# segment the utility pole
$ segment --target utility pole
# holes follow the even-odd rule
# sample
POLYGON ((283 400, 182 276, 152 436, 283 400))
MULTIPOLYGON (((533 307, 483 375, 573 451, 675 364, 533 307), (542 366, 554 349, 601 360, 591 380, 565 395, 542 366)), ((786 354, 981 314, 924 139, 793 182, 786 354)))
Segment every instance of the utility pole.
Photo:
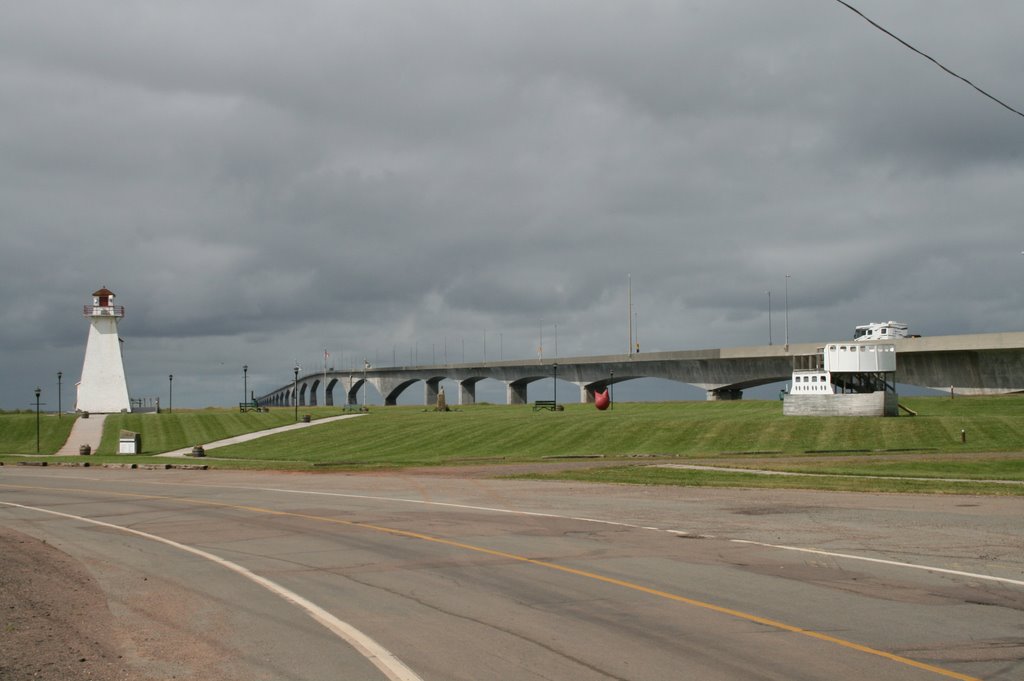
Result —
POLYGON ((627 353, 631 358, 633 350, 633 324, 632 307, 631 284, 631 273, 627 273, 628 286, 627 293, 627 314, 629 329, 629 336, 627 348, 627 353))

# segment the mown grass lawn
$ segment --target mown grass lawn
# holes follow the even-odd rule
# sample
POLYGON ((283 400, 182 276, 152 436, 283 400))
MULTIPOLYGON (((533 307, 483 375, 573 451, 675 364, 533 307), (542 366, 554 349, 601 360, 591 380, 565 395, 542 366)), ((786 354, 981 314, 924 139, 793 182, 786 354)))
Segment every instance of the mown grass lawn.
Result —
POLYGON ((619 403, 613 411, 599 412, 587 405, 567 405, 564 412, 533 411, 529 406, 474 406, 443 414, 414 407, 380 408, 361 418, 267 438, 216 450, 218 457, 288 461, 293 460, 361 466, 412 466, 487 461, 536 461, 551 457, 603 456, 607 458, 649 456, 688 457, 758 454, 858 453, 884 451, 952 452, 969 451, 1018 451, 1024 447, 1024 397, 1014 396, 991 398, 920 398, 904 401, 919 413, 917 417, 881 418, 783 417, 777 401, 723 402, 619 403), (968 432, 968 444, 961 443, 961 428, 968 432))
MULTIPOLYGON (((318 470, 368 469, 434 465, 531 462, 590 457, 637 462, 650 458, 748 461, 761 467, 849 476, 940 477, 1022 480, 1024 465, 1017 456, 977 456, 968 461, 951 459, 946 453, 1008 453, 1024 451, 1024 395, 993 397, 949 398, 907 398, 902 401, 920 415, 894 418, 783 417, 778 401, 618 403, 612 411, 599 412, 589 405, 569 404, 564 412, 534 411, 530 406, 476 405, 441 413, 419 407, 376 407, 366 416, 275 435, 210 451, 203 461, 213 467, 318 470)), ((293 423, 295 411, 281 407, 266 414, 214 409, 158 414, 111 415, 107 419, 103 444, 93 461, 150 462, 149 455, 293 423), (144 456, 115 457, 117 435, 121 428, 142 433, 144 456)), ((940 483, 905 481, 855 482, 843 477, 810 484, 806 478, 779 479, 742 473, 701 472, 631 467, 621 472, 608 469, 577 474, 593 480, 663 484, 808 487, 894 491, 938 490, 940 483)), ((34 453, 35 415, 0 413, 0 453, 34 453)), ((57 451, 72 419, 46 421, 43 451, 57 451)), ((300 407, 299 412, 318 418, 343 413, 339 407, 300 407)))
MULTIPOLYGON (((0 454, 36 454, 37 418, 34 413, 0 413, 0 454)), ((59 450, 67 439, 76 417, 65 413, 59 417, 55 414, 40 414, 38 423, 39 427, 39 453, 51 454, 59 450)))
MULTIPOLYGON (((103 441, 97 454, 116 454, 119 434, 122 429, 142 434, 142 454, 154 454, 213 442, 219 440, 244 434, 291 424, 295 422, 295 413, 290 409, 281 408, 262 413, 222 409, 182 410, 171 413, 119 414, 108 415, 104 424, 103 441)), ((309 414, 314 418, 343 413, 342 410, 328 407, 300 407, 300 415, 309 414)))
POLYGON ((1024 452, 1016 457, 988 457, 981 455, 955 460, 945 460, 937 455, 924 460, 900 461, 853 461, 841 464, 831 463, 815 463, 807 465, 772 465, 769 470, 837 475, 936 478, 975 480, 1008 480, 1024 482, 1024 452))

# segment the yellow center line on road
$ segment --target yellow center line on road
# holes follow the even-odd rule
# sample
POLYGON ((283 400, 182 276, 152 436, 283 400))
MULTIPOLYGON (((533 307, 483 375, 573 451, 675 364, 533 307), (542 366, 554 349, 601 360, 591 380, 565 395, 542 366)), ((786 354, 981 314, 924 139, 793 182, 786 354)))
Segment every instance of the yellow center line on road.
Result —
POLYGON ((725 615, 811 638, 889 660, 904 665, 960 681, 981 681, 981 679, 826 634, 757 615, 641 585, 636 583, 529 557, 411 531, 342 519, 252 506, 174 496, 68 488, 41 487, 0 483, 0 487, 39 491, 99 494, 138 499, 179 502, 199 506, 215 507, 273 516, 296 518, 340 525, 415 539, 549 569, 593 580, 725 615))

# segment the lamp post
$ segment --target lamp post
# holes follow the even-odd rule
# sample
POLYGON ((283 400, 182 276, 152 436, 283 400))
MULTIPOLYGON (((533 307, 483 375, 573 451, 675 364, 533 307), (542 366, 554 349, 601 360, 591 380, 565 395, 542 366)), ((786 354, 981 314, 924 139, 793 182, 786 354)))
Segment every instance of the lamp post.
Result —
POLYGON ((768 302, 768 316, 769 338, 769 343, 770 347, 773 343, 772 334, 771 303, 771 290, 766 291, 768 302))
POLYGON ((58 371, 57 375, 58 379, 58 418, 60 419, 62 416, 62 372, 58 371))
POLYGON ((243 402, 249 402, 248 395, 249 395, 247 387, 247 378, 248 364, 243 365, 243 402))
POLYGON ((367 395, 367 371, 371 365, 365 357, 364 360, 363 387, 363 411, 367 411, 366 405, 367 395))
POLYGON ((557 363, 553 363, 553 399, 555 408, 557 409, 557 363))
POLYGON ((34 391, 36 403, 36 449, 37 455, 40 451, 40 400, 41 390, 38 386, 34 391))
POLYGON ((173 374, 169 374, 169 396, 168 413, 173 413, 173 374))
POLYGON ((295 422, 298 422, 298 405, 297 384, 297 380, 299 368, 296 364, 293 369, 294 373, 294 377, 292 398, 294 406, 295 422))
POLYGON ((613 392, 614 372, 613 370, 610 370, 609 393, 609 408, 612 409, 614 408, 613 392))

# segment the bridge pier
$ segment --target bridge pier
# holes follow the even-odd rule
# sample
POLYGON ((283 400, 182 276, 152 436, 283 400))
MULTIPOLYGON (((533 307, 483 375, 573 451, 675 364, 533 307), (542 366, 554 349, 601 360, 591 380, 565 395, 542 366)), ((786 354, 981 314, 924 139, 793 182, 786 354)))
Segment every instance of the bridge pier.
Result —
POLYGON ((527 383, 518 381, 511 381, 506 384, 507 405, 521 405, 527 403, 527 383))
POLYGON ((477 381, 473 379, 459 382, 459 405, 472 405, 476 403, 475 390, 477 381))
POLYGON ((436 406, 441 383, 444 378, 438 377, 436 378, 432 378, 425 381, 425 406, 436 406))
POLYGON ((743 391, 739 389, 723 387, 707 391, 707 401, 725 401, 740 400, 742 399, 743 391))

